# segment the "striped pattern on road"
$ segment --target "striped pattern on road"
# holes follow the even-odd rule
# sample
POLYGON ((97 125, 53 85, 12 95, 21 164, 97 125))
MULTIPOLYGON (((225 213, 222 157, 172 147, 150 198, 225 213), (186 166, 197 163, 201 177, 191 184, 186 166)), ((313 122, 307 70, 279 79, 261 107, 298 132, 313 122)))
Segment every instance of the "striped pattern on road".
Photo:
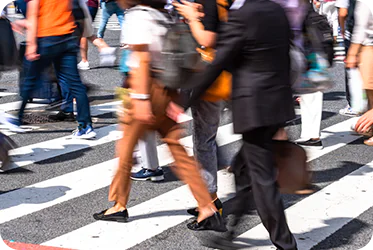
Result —
MULTIPOLYGON (((44 246, 78 249, 119 249, 127 249, 137 245, 183 223, 191 217, 185 213, 186 209, 196 205, 194 200, 187 186, 181 186, 156 196, 151 199, 129 208, 131 221, 125 224, 102 222, 89 223, 79 228, 52 238, 40 243, 44 246)), ((351 219, 357 216, 373 205, 369 202, 364 202, 373 194, 373 189, 370 184, 373 177, 371 168, 373 164, 368 164, 338 180, 331 185, 295 204, 287 209, 289 224, 292 230, 296 233, 301 249, 310 249, 328 236, 335 232, 351 219), (323 221, 333 220, 337 216, 344 216, 350 218, 334 224, 326 229, 322 227, 323 221), (338 191, 343 187, 343 194, 354 196, 361 206, 352 207, 352 198, 345 199, 338 191), (312 204, 321 201, 329 201, 314 212, 312 204), (347 205, 348 214, 334 213, 347 205), (306 238, 306 241, 300 241, 299 238, 306 238), (306 226, 301 222, 307 221, 306 226)), ((109 186, 117 165, 117 158, 89 166, 83 166, 78 170, 74 171, 35 183, 15 190, 0 194, 0 226, 18 219, 26 218, 30 215, 62 205, 72 200, 84 197, 90 193, 109 186)), ((12 154, 15 167, 26 168, 32 164, 49 159, 57 159, 61 156, 87 148, 94 148, 118 140, 122 133, 116 130, 116 124, 97 129, 99 139, 92 141, 82 141, 68 140, 64 137, 42 142, 13 150, 12 154)), ((350 127, 355 118, 335 124, 323 130, 322 135, 325 148, 319 151, 309 151, 309 161, 320 159, 323 155, 330 154, 339 149, 360 138, 360 136, 351 134, 350 127)), ((248 249, 270 249, 267 233, 260 224, 237 237, 237 241, 247 244, 248 249), (258 242, 261 246, 255 246, 258 242)), ((218 174, 219 178, 219 197, 225 202, 230 200, 234 194, 234 185, 233 176, 222 169, 218 174)), ((232 124, 228 123, 220 126, 217 140, 220 148, 238 142, 241 136, 233 134, 232 124)), ((165 144, 159 144, 157 148, 161 166, 172 163, 173 159, 165 144)), ((191 155, 193 146, 191 134, 181 139, 191 155)), ((191 123, 191 117, 184 120, 191 123)))

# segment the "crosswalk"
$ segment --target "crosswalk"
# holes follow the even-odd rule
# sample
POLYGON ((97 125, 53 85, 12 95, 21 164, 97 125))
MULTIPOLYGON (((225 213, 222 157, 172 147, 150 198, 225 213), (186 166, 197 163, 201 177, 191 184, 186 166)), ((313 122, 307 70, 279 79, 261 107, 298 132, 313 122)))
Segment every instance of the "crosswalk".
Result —
MULTIPOLYGON (((116 15, 113 15, 109 20, 106 26, 106 29, 109 30, 120 31, 121 29, 119 24, 118 19, 116 15)), ((96 17, 93 23, 94 28, 98 29, 100 25, 102 14, 102 9, 99 9, 97 13, 96 17)))
POLYGON ((337 43, 334 47, 334 52, 335 56, 334 61, 338 63, 343 63, 345 59, 346 54, 344 44, 344 40, 342 36, 340 35, 338 36, 337 37, 337 43))
MULTIPOLYGON (((208 235, 202 232, 192 233, 186 229, 186 223, 192 219, 185 211, 196 204, 188 188, 175 178, 167 166, 174 162, 165 144, 159 141, 157 148, 159 161, 165 172, 165 181, 159 183, 143 182, 134 182, 128 207, 131 222, 124 224, 96 221, 92 218, 92 214, 112 206, 107 201, 108 188, 116 169, 118 161, 115 155, 115 144, 122 134, 118 129, 116 121, 100 117, 109 117, 116 109, 118 102, 113 100, 91 106, 92 117, 97 120, 96 124, 97 139, 88 141, 71 139, 69 135, 70 131, 49 129, 36 125, 29 126, 27 134, 15 134, 0 126, 0 131, 6 134, 19 143, 19 147, 11 151, 12 161, 7 172, 0 174, 0 235, 12 249, 77 249, 81 250, 164 249, 180 250, 189 249, 208 250, 199 243, 208 235)), ((337 115, 339 106, 328 107, 324 115, 322 127, 323 150, 308 150, 308 159, 318 191, 310 195, 283 195, 284 204, 290 229, 294 233, 300 250, 343 249, 357 250, 367 244, 372 235, 373 229, 368 230, 368 236, 356 243, 349 236, 355 234, 347 227, 362 217, 373 217, 372 207, 373 159, 370 148, 362 145, 362 137, 351 133, 350 127, 354 120, 337 115)), ((235 242, 241 245, 243 249, 274 249, 268 238, 268 234, 261 223, 257 214, 253 212, 245 216, 242 225, 238 226, 235 242)), ((233 133, 231 114, 229 110, 222 112, 222 119, 217 136, 221 165, 230 161, 239 147, 241 137, 233 133)), ((229 221, 230 205, 235 192, 233 176, 222 168, 218 174, 218 196, 224 203, 224 212, 229 221)), ((193 121, 189 112, 182 121, 186 128, 185 136, 180 140, 186 147, 189 154, 193 154, 192 132, 191 125, 193 121)), ((13 113, 19 106, 18 100, 0 104, 0 110, 13 113)), ((345 53, 339 36, 336 48, 336 61, 343 61, 345 53)), ((297 138, 300 126, 298 119, 288 130, 292 139, 297 138)), ((112 30, 121 30, 114 15, 110 20, 107 29, 112 30)), ((327 103, 341 95, 335 90, 330 95, 325 94, 327 103)), ((30 105, 30 108, 42 109, 47 105, 39 102, 30 105)), ((17 93, 0 92, 0 97, 9 97, 17 93)), ((99 28, 100 10, 94 23, 95 28, 99 28)), ((337 73, 335 78, 345 79, 337 73)), ((371 220, 367 227, 373 227, 371 220)), ((6 249, 0 243, 0 249, 6 249)), ((365 250, 372 249, 367 246, 365 250)))
MULTIPOLYGON (((42 140, 32 141, 11 151, 12 163, 8 172, 0 175, 0 235, 10 245, 22 247, 38 247, 42 249, 92 249, 163 249, 165 245, 172 249, 208 249, 199 245, 199 235, 189 232, 184 224, 191 219, 185 210, 196 205, 189 189, 174 177, 167 166, 174 161, 165 144, 159 141, 157 148, 160 165, 165 167, 165 181, 160 183, 134 182, 129 205, 130 222, 125 224, 96 221, 92 219, 92 213, 111 206, 107 202, 107 192, 118 162, 114 155, 115 142, 121 137, 122 133, 116 129, 118 125, 114 122, 97 128, 97 139, 88 141, 74 140, 68 135, 47 137, 42 140)), ((367 152, 361 154, 362 163, 332 180, 315 175, 315 183, 320 190, 314 194, 303 196, 284 196, 287 218, 291 229, 296 237, 300 249, 320 249, 316 246, 332 235, 373 206, 373 189, 371 184, 373 180, 373 157, 364 157, 371 154, 367 152)), ((350 156, 341 153, 348 147, 351 151, 360 146, 355 144, 361 137, 350 132, 350 127, 355 118, 341 118, 323 128, 322 133, 324 149, 308 151, 309 162, 314 172, 334 170, 325 165, 330 164, 330 155, 336 163, 350 156)), ((241 227, 235 241, 247 249, 274 249, 268 239, 268 234, 258 219, 258 215, 254 214, 245 219, 246 226, 241 227)), ((222 122, 219 128, 217 138, 219 150, 228 152, 230 160, 239 147, 241 137, 233 133, 230 110, 225 110, 222 114, 222 122)), ((218 196, 226 206, 225 211, 229 211, 229 203, 234 196, 234 178, 224 168, 218 172, 218 196)), ((180 140, 186 147, 189 154, 193 154, 193 146, 190 127, 193 119, 187 114, 183 122, 186 128, 186 135, 180 140)), ((112 101, 90 107, 93 114, 100 115, 114 112, 119 102, 112 101)), ((26 135, 9 134, 16 139, 26 135)), ((290 129, 298 128, 300 124, 293 124, 290 129)))

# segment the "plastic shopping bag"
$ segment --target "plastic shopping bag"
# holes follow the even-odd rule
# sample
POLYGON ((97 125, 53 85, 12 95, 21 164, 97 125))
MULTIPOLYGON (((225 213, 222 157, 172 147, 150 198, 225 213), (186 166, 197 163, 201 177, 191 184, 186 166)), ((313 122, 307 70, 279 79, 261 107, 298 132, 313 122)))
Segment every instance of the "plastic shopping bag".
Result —
POLYGON ((294 94, 306 94, 318 92, 325 92, 329 90, 334 87, 334 83, 330 75, 329 68, 329 64, 325 56, 318 53, 311 53, 307 55, 308 68, 304 74, 302 81, 297 81, 292 87, 294 94))
POLYGON ((348 83, 349 91, 350 89, 351 103, 351 108, 355 111, 359 113, 364 113, 367 109, 367 99, 365 90, 363 90, 363 81, 360 72, 358 68, 352 68, 347 70, 348 83))

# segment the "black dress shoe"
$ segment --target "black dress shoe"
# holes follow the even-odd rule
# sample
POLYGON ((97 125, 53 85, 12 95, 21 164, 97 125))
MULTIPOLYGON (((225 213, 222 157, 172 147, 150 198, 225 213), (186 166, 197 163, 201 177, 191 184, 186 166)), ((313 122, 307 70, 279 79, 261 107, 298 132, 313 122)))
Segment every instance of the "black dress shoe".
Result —
POLYGON ((222 217, 219 213, 220 212, 215 212, 213 215, 200 222, 197 222, 197 220, 195 220, 192 222, 187 224, 187 227, 191 230, 196 231, 207 230, 211 230, 221 232, 226 232, 227 230, 226 225, 225 227, 224 221, 222 217))
MULTIPOLYGON (((217 198, 214 202, 214 204, 216 208, 220 214, 221 216, 222 214, 223 206, 221 201, 218 199, 217 198)), ((187 212, 188 213, 194 216, 198 217, 199 213, 197 210, 197 208, 191 208, 193 209, 188 209, 187 212)))
POLYGON ((118 212, 106 215, 105 216, 105 212, 108 210, 105 210, 99 213, 96 213, 93 215, 94 219, 98 220, 109 221, 123 222, 127 222, 128 220, 128 213, 127 209, 119 212, 118 212))

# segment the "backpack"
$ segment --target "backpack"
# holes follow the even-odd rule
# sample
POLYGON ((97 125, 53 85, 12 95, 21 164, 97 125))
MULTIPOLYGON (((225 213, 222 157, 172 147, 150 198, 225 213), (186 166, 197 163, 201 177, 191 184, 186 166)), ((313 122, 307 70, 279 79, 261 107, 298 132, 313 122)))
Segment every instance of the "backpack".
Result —
POLYGON ((162 38, 162 46, 160 58, 151 60, 151 76, 157 79, 166 87, 170 89, 187 89, 190 84, 190 79, 196 74, 203 71, 209 63, 202 60, 200 55, 196 50, 199 46, 198 44, 192 35, 188 24, 178 17, 172 17, 172 14, 167 15, 156 10, 146 7, 137 6, 127 10, 127 14, 133 11, 147 11, 153 19, 159 26, 164 27, 166 31, 162 38))
POLYGON ((310 45, 312 52, 321 53, 329 63, 332 67, 334 56, 334 46, 333 31, 326 17, 317 13, 314 9, 312 4, 308 12, 304 22, 304 28, 305 34, 310 45))
POLYGON ((153 72, 155 73, 155 77, 161 80, 162 84, 171 89, 188 89, 188 84, 190 84, 190 79, 198 73, 204 71, 208 63, 202 60, 200 53, 197 52, 198 44, 192 35, 188 24, 177 20, 176 22, 168 26, 168 30, 163 40, 162 55, 162 59, 156 64, 152 65, 153 72))

